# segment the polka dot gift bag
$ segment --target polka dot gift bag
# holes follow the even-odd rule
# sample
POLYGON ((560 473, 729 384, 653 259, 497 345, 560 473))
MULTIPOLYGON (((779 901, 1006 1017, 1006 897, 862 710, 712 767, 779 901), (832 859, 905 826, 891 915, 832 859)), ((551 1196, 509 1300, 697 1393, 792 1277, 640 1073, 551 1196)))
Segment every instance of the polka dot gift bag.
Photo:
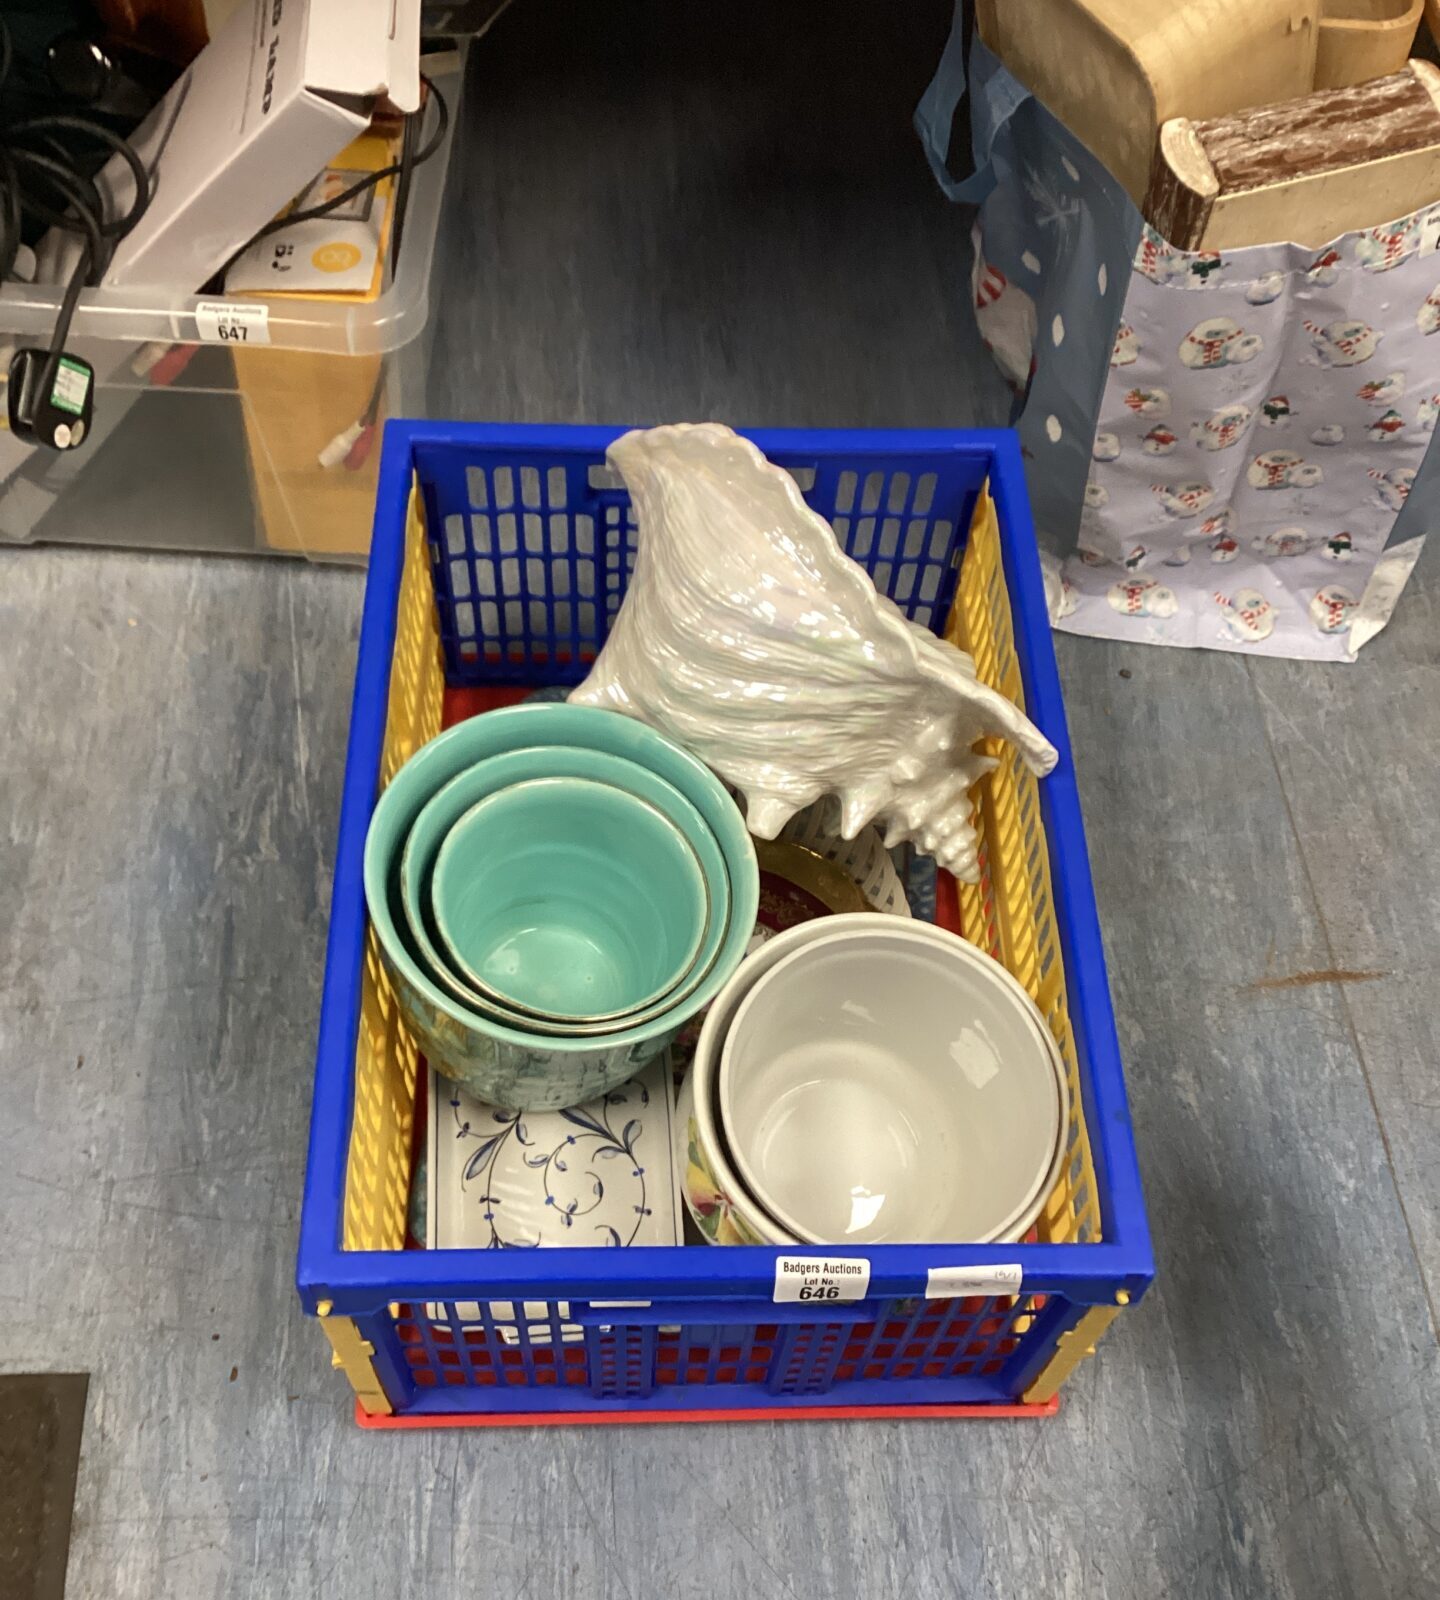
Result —
POLYGON ((954 115, 967 87, 958 25, 915 119, 938 179, 951 197, 977 205, 971 290, 981 337, 1012 388, 1037 528, 1052 575, 1053 621, 1072 633, 1294 658, 1347 660, 1388 621, 1432 518, 1440 517, 1440 456, 1432 449, 1440 407, 1440 206, 1335 239, 1319 250, 1285 242, 1221 251, 1178 251, 1147 226, 1119 182, 974 39, 970 49, 969 86, 975 173, 957 182, 946 165, 954 115))

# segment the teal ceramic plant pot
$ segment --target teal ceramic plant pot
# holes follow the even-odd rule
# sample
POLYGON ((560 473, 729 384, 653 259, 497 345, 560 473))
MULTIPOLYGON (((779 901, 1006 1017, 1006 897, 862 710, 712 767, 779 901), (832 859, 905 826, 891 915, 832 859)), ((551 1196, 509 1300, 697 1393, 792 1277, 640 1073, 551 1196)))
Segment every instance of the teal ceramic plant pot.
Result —
POLYGON ((631 718, 594 708, 538 703, 505 708, 459 723, 416 752, 380 795, 367 834, 364 874, 369 913, 404 1014, 423 1051, 437 1069, 487 1102, 510 1109, 558 1108, 582 1102, 634 1074, 665 1047, 684 1022, 708 1004, 740 962, 754 927, 760 887, 754 849, 740 812, 718 778, 679 745, 631 718), (547 1037, 497 1023, 458 1002, 416 960, 400 899, 399 866, 407 835, 427 800, 461 773, 490 756, 535 745, 570 746, 605 751, 643 765, 673 785, 699 811, 720 845, 730 882, 731 912, 721 949, 707 977, 674 1008, 642 1024, 600 1037, 547 1037))
POLYGON ((436 927, 453 966, 481 995, 546 1021, 611 1023, 660 1001, 684 981, 699 953, 709 922, 708 894, 699 860, 684 835, 664 814, 625 789, 580 778, 541 778, 510 785, 477 802, 448 832, 438 854, 430 888, 436 927))
POLYGON ((710 918, 697 959, 686 978, 674 991, 627 1019, 626 1027, 634 1027, 671 1008, 705 980, 719 956, 729 925, 731 910, 730 874, 719 842, 699 810, 670 783, 634 761, 598 750, 560 746, 522 748, 484 759, 449 782, 423 806, 406 839, 401 865, 401 894, 408 935, 418 961, 463 1007, 476 1010, 507 1026, 559 1035, 591 1035, 613 1031, 611 1024, 547 1022, 542 1026, 529 1017, 485 996, 450 969, 429 915, 429 887, 439 849, 451 827, 478 801, 514 783, 541 777, 588 778, 626 790, 653 805, 681 830, 699 859, 710 901, 710 918))

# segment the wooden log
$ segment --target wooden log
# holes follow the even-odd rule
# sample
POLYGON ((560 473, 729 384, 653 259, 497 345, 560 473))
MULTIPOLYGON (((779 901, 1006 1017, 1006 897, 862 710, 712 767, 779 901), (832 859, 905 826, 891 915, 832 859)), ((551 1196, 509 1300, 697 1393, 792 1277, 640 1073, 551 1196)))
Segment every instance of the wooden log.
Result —
POLYGON ((1316 92, 1276 105, 1209 120, 1172 119, 1163 126, 1143 210, 1152 227, 1178 249, 1219 250, 1287 240, 1315 248, 1348 231, 1374 227, 1440 200, 1440 68, 1414 60, 1401 71, 1356 87, 1316 92))

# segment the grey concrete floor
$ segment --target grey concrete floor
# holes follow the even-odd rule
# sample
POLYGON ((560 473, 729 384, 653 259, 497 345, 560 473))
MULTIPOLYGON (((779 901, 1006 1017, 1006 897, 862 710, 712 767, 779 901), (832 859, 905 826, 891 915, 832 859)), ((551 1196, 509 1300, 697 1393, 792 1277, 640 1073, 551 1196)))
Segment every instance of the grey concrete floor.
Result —
MULTIPOLYGON (((1440 561, 1427 555, 1390 629, 1349 669, 1058 639, 1160 1269, 1157 1288, 1070 1386, 1059 1418, 1045 1424, 811 1424, 398 1436, 363 1435, 290 1286, 360 586, 358 574, 289 564, 35 548, 0 553, 0 1217, 0 1369, 92 1372, 69 1577, 70 1600, 510 1595, 595 1597, 988 1595, 1421 1600, 1440 1571, 1440 1099, 1436 916, 1440 898, 1440 561)), ((906 123, 945 32, 945 5, 615 6, 575 23, 559 0, 520 0, 477 56, 434 374, 437 407, 454 415, 614 421, 710 416, 755 423, 991 423, 1004 400, 969 331, 962 219, 932 192, 906 123)))

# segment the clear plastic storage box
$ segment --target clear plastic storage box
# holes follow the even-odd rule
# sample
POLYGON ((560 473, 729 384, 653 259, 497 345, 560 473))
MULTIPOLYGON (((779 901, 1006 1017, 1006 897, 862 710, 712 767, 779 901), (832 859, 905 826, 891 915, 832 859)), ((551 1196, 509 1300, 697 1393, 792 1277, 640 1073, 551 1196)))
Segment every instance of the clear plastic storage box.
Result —
MULTIPOLYGON (((224 322, 206 311, 217 299, 148 288, 88 289, 79 302, 68 346, 93 364, 96 386, 92 436, 78 449, 60 454, 0 432, 0 543, 50 542, 241 553, 301 553, 317 559, 363 560, 368 551, 380 453, 379 434, 387 415, 424 416, 431 327, 429 296, 463 81, 463 53, 425 67, 447 100, 451 123, 444 143, 414 174, 400 259, 379 297, 369 301, 266 299, 268 344, 238 344, 222 337, 224 322), (374 427, 356 429, 373 413, 374 427)), ((6 285, 0 291, 0 345, 49 344, 62 290, 54 286, 6 285)), ((235 303, 261 304, 255 296, 234 296, 235 303)))

